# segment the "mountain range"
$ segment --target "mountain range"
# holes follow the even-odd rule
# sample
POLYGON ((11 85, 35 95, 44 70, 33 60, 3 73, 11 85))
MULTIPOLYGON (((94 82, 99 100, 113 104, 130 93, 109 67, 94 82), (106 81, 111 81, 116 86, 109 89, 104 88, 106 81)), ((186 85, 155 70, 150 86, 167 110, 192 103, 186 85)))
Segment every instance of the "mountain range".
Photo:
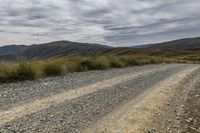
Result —
POLYGON ((198 38, 187 38, 171 41, 161 43, 153 44, 143 45, 135 46, 135 48, 152 48, 167 49, 182 49, 180 50, 189 49, 199 49, 200 47, 200 37, 196 37, 198 38))
POLYGON ((125 48, 116 48, 109 46, 97 44, 81 43, 77 42, 63 41, 57 41, 43 44, 23 45, 9 45, 0 47, 0 60, 13 61, 21 59, 27 59, 25 60, 36 59, 45 59, 51 57, 58 57, 74 55, 88 55, 102 53, 109 51, 114 51, 117 49, 117 51, 126 54, 126 50, 129 49, 134 49, 134 51, 136 51, 140 49, 149 49, 147 48, 156 49, 160 49, 167 50, 172 49, 177 50, 196 49, 200 49, 200 37, 196 37, 198 38, 186 38, 172 41, 154 44, 136 46, 132 47, 125 48))
POLYGON ((104 45, 96 44, 80 43, 76 42, 64 41, 54 41, 56 42, 52 42, 43 44, 36 44, 28 46, 22 45, 11 45, 0 47, 0 60, 8 60, 12 61, 22 59, 27 59, 25 60, 34 59, 45 59, 51 57, 57 57, 64 56, 84 54, 85 55, 95 54, 101 52, 103 52, 107 50, 112 48, 112 47, 104 45))

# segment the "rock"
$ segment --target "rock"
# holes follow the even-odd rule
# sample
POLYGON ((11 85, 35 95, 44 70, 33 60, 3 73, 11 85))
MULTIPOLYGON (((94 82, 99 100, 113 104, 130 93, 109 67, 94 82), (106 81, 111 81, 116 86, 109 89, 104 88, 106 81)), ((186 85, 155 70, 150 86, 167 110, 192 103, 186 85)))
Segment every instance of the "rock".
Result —
POLYGON ((11 126, 10 125, 7 129, 13 132, 16 132, 16 128, 11 126))
POLYGON ((155 133, 156 129, 154 128, 152 129, 148 129, 148 133, 155 133))
POLYGON ((192 118, 188 118, 188 119, 190 122, 194 120, 192 118))
POLYGON ((168 120, 168 123, 171 123, 171 120, 168 120))
POLYGON ((189 123, 193 121, 193 119, 191 118, 187 118, 189 119, 184 120, 189 123))
POLYGON ((113 133, 121 133, 120 130, 117 130, 113 133))
POLYGON ((182 108, 186 107, 182 104, 181 107, 182 108))
POLYGON ((191 127, 189 128, 198 133, 200 132, 198 129, 197 129, 193 127, 191 127))

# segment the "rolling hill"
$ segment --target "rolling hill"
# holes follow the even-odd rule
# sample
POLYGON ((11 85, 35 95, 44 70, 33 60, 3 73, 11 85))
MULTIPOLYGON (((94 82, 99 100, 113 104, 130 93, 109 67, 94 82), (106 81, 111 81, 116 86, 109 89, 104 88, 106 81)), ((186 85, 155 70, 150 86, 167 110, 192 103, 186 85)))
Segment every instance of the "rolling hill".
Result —
MULTIPOLYGON (((28 46, 22 45, 11 45, 0 47, 0 60, 13 61, 24 59, 30 60, 33 59, 45 59, 51 57, 59 57, 73 55, 91 55, 100 53, 103 54, 124 55, 130 54, 143 55, 151 55, 155 56, 162 55, 167 56, 178 55, 176 54, 182 55, 196 52, 199 56, 198 52, 200 51, 200 37, 197 38, 188 38, 182 39, 166 42, 154 44, 136 46, 132 47, 120 47, 114 48, 109 46, 97 44, 80 43, 76 42, 64 41, 58 41, 42 44, 36 44, 28 46)), ((195 58, 196 58, 196 54, 195 53, 195 58)))
POLYGON ((0 47, 0 55, 11 54, 15 52, 19 51, 27 47, 28 46, 22 45, 8 45, 6 46, 0 47))
POLYGON ((91 54, 95 54, 101 52, 103 52, 112 48, 112 47, 107 46, 103 45, 95 44, 82 43, 66 41, 55 41, 57 42, 53 42, 42 44, 26 46, 22 45, 21 46, 13 45, 8 46, 0 47, 0 60, 8 60, 12 61, 20 59, 28 59, 26 60, 33 59, 45 59, 51 57, 55 57, 71 55, 75 55, 82 54, 86 55, 91 54))
POLYGON ((160 43, 155 44, 143 45, 136 46, 133 48, 150 48, 165 49, 182 49, 180 50, 189 49, 200 49, 200 37, 196 37, 198 38, 186 38, 172 41, 160 43))

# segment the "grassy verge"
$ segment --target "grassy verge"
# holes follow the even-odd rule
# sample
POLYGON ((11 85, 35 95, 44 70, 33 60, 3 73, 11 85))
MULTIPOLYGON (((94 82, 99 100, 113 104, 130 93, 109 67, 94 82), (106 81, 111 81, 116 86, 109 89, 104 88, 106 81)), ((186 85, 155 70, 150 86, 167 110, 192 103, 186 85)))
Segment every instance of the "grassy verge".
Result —
POLYGON ((48 76, 61 75, 71 72, 77 72, 93 70, 103 70, 113 68, 117 68, 131 66, 137 65, 152 64, 167 62, 174 62, 174 60, 162 57, 147 56, 141 55, 132 55, 120 56, 104 55, 101 55, 97 56, 78 56, 62 58, 57 58, 45 60, 25 61, 15 63, 1 62, 0 65, 0 82, 9 82, 27 80, 33 80, 39 78, 48 76))

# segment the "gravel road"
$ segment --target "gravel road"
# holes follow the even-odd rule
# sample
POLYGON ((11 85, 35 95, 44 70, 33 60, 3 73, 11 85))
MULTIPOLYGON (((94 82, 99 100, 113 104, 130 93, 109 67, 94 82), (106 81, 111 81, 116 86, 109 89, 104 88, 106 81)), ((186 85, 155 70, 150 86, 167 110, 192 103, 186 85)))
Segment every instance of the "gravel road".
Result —
MULTIPOLYGON (((116 69, 101 71, 94 71, 69 74, 62 77, 55 77, 34 81, 30 81, 7 84, 0 84, 0 132, 4 133, 21 132, 60 132, 71 133, 82 132, 92 127, 104 118, 111 116, 114 111, 118 110, 131 101, 133 101, 146 92, 151 92, 156 88, 161 88, 163 81, 167 81, 168 78, 180 75, 182 73, 191 72, 186 74, 186 77, 180 78, 180 83, 185 80, 189 82, 187 77, 192 74, 195 76, 199 74, 200 70, 198 65, 176 64, 165 64, 161 65, 152 65, 132 67, 120 69, 116 69), (161 83, 159 87, 154 86, 159 83, 161 83)), ((177 84, 179 84, 179 80, 177 80, 177 84)))

